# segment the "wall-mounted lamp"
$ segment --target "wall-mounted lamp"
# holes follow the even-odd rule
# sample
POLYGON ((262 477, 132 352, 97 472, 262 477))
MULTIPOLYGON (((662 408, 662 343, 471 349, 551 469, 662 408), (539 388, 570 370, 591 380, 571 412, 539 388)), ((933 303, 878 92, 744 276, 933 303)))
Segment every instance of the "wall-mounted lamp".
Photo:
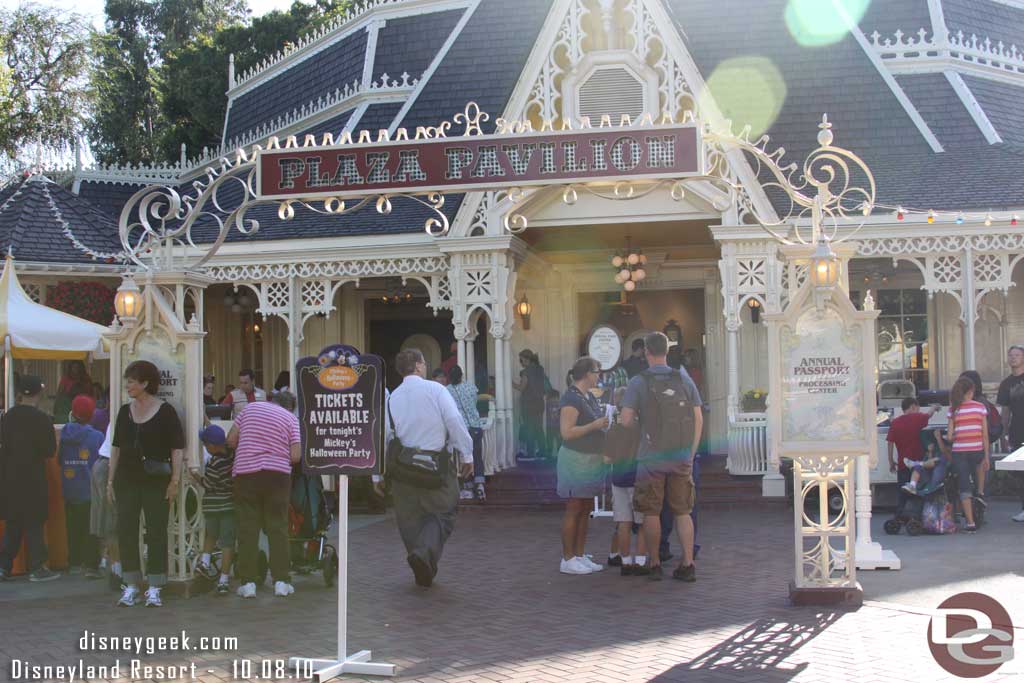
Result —
POLYGON ((809 278, 814 289, 816 303, 819 309, 823 306, 825 300, 836 286, 839 278, 839 261, 836 255, 832 250, 827 239, 821 239, 818 244, 811 258, 809 278))
POLYGON ((753 298, 748 299, 747 303, 750 309, 751 319, 751 323, 758 324, 760 321, 760 316, 762 308, 760 303, 757 299, 752 297, 753 298))
POLYGON ((530 316, 532 312, 532 304, 529 303, 526 295, 524 294, 519 302, 515 306, 515 310, 522 320, 522 327, 525 331, 530 329, 530 316))

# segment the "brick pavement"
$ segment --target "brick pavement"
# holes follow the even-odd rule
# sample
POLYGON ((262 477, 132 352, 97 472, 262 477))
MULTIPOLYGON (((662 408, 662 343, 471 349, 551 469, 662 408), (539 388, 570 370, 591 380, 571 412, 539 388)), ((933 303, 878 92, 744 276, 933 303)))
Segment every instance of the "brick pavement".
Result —
MULTIPOLYGON (((884 539, 902 555, 907 568, 899 573, 862 573, 867 602, 858 612, 789 608, 785 588, 792 573, 790 511, 722 511, 704 516, 698 583, 690 585, 668 580, 655 584, 610 572, 575 578, 557 574, 559 514, 485 511, 461 514, 434 589, 414 587, 396 531, 389 520, 362 527, 351 534, 350 650, 373 649, 376 660, 398 664, 402 683, 592 683, 646 681, 899 681, 951 680, 932 661, 924 641, 930 607, 942 599, 946 575, 954 588, 988 590, 1004 601, 1018 625, 1022 625, 1019 538, 1024 529, 1005 521, 1013 506, 994 506, 992 527, 973 537, 884 539)), ((301 655, 326 656, 334 650, 334 594, 314 575, 296 579, 297 593, 289 599, 274 598, 266 588, 252 602, 206 595, 187 600, 169 598, 160 610, 114 608, 115 596, 75 576, 42 587, 18 581, 0 585, 0 674, 10 681, 12 657, 40 664, 111 663, 112 655, 76 650, 84 628, 105 635, 169 635, 186 628, 192 637, 217 634, 238 637, 239 652, 167 652, 140 657, 143 664, 197 663, 199 681, 232 681, 232 660, 250 659, 258 676, 261 660, 301 655)), ((603 560, 611 530, 610 520, 592 522, 590 548, 603 560)), ((1022 680, 1020 665, 1013 674, 1010 664, 994 680, 1022 680)))

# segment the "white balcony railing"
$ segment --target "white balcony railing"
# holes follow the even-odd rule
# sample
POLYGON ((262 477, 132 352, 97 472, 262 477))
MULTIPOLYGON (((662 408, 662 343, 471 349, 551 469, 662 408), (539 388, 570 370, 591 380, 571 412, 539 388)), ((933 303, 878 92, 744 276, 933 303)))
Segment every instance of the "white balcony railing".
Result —
POLYGON ((728 458, 727 463, 730 474, 737 475, 764 475, 768 473, 769 458, 767 432, 767 416, 763 413, 738 413, 730 422, 728 436, 728 458))

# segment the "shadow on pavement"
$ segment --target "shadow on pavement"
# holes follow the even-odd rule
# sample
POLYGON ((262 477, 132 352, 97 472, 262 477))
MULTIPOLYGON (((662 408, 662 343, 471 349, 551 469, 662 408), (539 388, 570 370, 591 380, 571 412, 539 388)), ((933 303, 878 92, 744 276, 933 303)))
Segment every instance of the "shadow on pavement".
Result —
POLYGON ((767 618, 758 619, 739 632, 687 663, 682 663, 651 680, 658 682, 665 682, 684 679, 691 680, 698 674, 720 674, 727 679, 730 675, 755 674, 770 677, 774 681, 789 680, 802 672, 809 666, 806 661, 795 664, 783 664, 799 649, 839 619, 841 613, 796 614, 792 619, 786 620, 767 618))

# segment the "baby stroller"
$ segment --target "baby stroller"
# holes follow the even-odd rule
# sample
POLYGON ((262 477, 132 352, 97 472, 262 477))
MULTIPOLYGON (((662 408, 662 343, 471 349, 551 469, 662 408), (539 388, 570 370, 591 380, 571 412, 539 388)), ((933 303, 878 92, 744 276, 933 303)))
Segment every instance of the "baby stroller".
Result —
POLYGON ((923 533, 932 534, 943 534, 954 533, 957 527, 954 520, 953 509, 946 494, 946 490, 952 475, 948 475, 941 485, 923 495, 913 495, 900 492, 905 498, 895 516, 884 523, 884 529, 887 534, 896 535, 905 527, 908 534, 914 537, 923 533))
POLYGON ((293 482, 291 500, 289 508, 289 533, 291 565, 293 572, 303 575, 320 570, 326 587, 333 587, 338 572, 338 555, 335 547, 328 542, 328 533, 336 504, 334 494, 323 490, 319 476, 293 472, 293 482))

